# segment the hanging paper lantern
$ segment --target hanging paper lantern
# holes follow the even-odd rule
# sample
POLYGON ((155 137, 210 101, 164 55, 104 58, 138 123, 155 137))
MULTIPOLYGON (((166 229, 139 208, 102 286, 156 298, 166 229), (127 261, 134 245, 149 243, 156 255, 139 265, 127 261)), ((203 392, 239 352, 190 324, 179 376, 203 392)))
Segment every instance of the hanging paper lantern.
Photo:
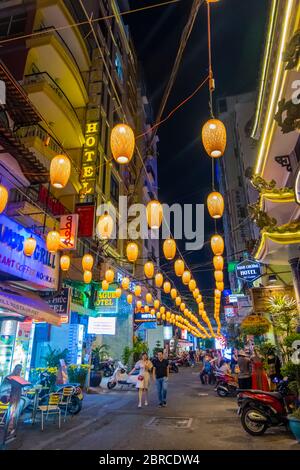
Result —
POLYGON ((194 291, 196 288, 196 281, 193 279, 192 278, 189 282, 188 287, 189 285, 189 290, 192 291, 194 291))
POLYGON ((200 292, 198 288, 197 288, 193 290, 193 296, 195 300, 200 294, 200 292))
POLYGON ((180 305, 180 310, 183 312, 186 307, 185 303, 182 302, 180 305))
POLYGON ((166 315, 164 314, 162 314, 162 320, 165 321, 166 319, 166 315))
POLYGON ((136 285, 134 288, 134 292, 135 296, 139 297, 141 294, 141 290, 142 290, 140 285, 136 285))
POLYGON ((157 319, 160 319, 161 318, 161 314, 162 313, 158 312, 156 314, 157 319))
POLYGON ((215 289, 214 293, 216 298, 221 298, 221 291, 220 291, 217 289, 215 289))
POLYGON ((146 302, 149 304, 151 304, 153 300, 152 294, 148 292, 146 295, 146 302))
POLYGON ((181 299, 182 300, 180 296, 177 296, 175 300, 176 307, 177 305, 178 307, 181 303, 181 299))
POLYGON ((169 238, 170 239, 166 239, 163 244, 163 249, 164 255, 167 260, 171 260, 175 257, 176 253, 176 244, 174 240, 169 238))
POLYGON ((133 298, 132 294, 128 294, 127 297, 127 302, 128 304, 132 304, 133 300, 133 298))
POLYGON ((127 290, 128 290, 130 282, 129 278, 125 277, 123 277, 121 283, 122 289, 127 290))
POLYGON ((149 312, 150 308, 148 305, 145 305, 144 308, 144 312, 147 313, 149 312))
POLYGON ((96 232, 99 238, 103 240, 107 240, 110 239, 111 235, 112 234, 114 225, 113 220, 109 213, 106 210, 103 215, 100 216, 96 227, 96 232))
POLYGON ((214 273, 214 277, 216 282, 223 282, 224 276, 223 277, 223 272, 221 271, 215 271, 214 273))
POLYGON ((7 188, 1 184, 0 185, 0 214, 3 212, 6 207, 8 200, 9 193, 8 192, 7 188))
POLYGON ((211 237, 211 248, 215 256, 220 256, 223 254, 224 250, 224 243, 223 238, 219 235, 217 234, 211 237))
POLYGON ((170 311, 167 311, 166 314, 166 319, 169 321, 171 317, 171 315, 170 311))
POLYGON ((188 316, 189 314, 189 310, 186 308, 185 307, 183 314, 184 312, 184 315, 188 316))
POLYGON ((59 249, 60 243, 60 233, 54 230, 52 231, 51 231, 47 234, 46 243, 47 249, 50 253, 54 253, 59 249))
POLYGON ((144 266, 144 270, 145 276, 149 279, 153 277, 154 275, 154 266, 153 262, 147 261, 144 266))
POLYGON ((35 250, 36 246, 36 239, 32 237, 28 237, 24 242, 23 251, 25 256, 31 257, 33 254, 35 250))
POLYGON ((84 283, 89 284, 92 280, 92 272, 90 271, 84 271, 83 277, 84 281, 84 283))
POLYGON ((163 288, 164 292, 167 294, 169 294, 171 290, 171 286, 170 282, 166 281, 165 283, 164 281, 163 288))
POLYGON ((156 287, 160 288, 161 287, 162 287, 164 279, 162 274, 161 273, 157 273, 155 276, 155 283, 156 287))
POLYGON ((186 272, 185 270, 182 276, 182 280, 183 284, 188 285, 191 279, 191 275, 190 271, 186 270, 186 272))
POLYGON ((115 294, 116 298, 120 298, 122 294, 122 289, 121 288, 117 288, 115 292, 115 294))
POLYGON ((177 290, 174 288, 172 288, 170 292, 170 295, 172 299, 176 299, 177 295, 177 290))
POLYGON ((164 314, 166 309, 164 308, 166 307, 162 306, 160 308, 160 313, 163 314, 164 314))
POLYGON ((115 126, 112 130, 110 138, 110 144, 113 157, 117 163, 121 164, 125 164, 129 163, 133 155, 135 146, 135 138, 134 133, 130 126, 126 124, 122 123, 115 126))
POLYGON ((181 277, 185 269, 185 265, 183 260, 181 259, 177 259, 174 264, 175 274, 179 277, 181 277))
POLYGON ((129 262, 134 262, 137 260, 138 256, 138 246, 135 242, 131 242, 127 244, 126 251, 127 258, 129 262))
POLYGON ((203 302, 199 302, 198 305, 198 309, 203 311, 204 309, 204 303, 203 302))
POLYGON ((224 125, 220 120, 214 119, 209 119, 204 125, 202 129, 202 139, 203 145, 207 153, 210 157, 215 158, 221 157, 224 153, 226 146, 226 129, 224 125))
POLYGON ((155 312, 156 313, 154 308, 150 310, 151 315, 154 316, 155 316, 155 312))
POLYGON ((60 266, 62 271, 68 271, 70 266, 70 257, 67 255, 62 255, 60 259, 60 266))
POLYGON ((94 259, 92 255, 90 254, 85 254, 82 258, 82 265, 83 271, 91 271, 93 267, 94 261, 94 259))
POLYGON ((216 284, 216 288, 222 292, 224 289, 224 282, 217 282, 216 284))
POLYGON ((207 205, 208 211, 211 217, 215 219, 221 218, 223 214, 224 210, 224 200, 222 195, 218 192, 214 191, 214 192, 210 193, 207 199, 207 205))
POLYGON ((59 189, 64 188, 67 184, 70 176, 71 170, 71 163, 69 159, 66 155, 57 155, 51 160, 50 169, 50 181, 52 186, 59 189))
POLYGON ((154 300, 154 304, 153 304, 155 309, 158 310, 160 305, 160 301, 157 299, 154 300))
POLYGON ((107 291, 109 287, 109 283, 104 279, 102 282, 102 290, 106 291, 106 289, 107 291))
POLYGON ((196 301, 199 305, 202 301, 202 295, 201 294, 196 298, 196 301))
POLYGON ((142 301, 138 300, 136 303, 136 308, 139 310, 141 310, 142 306, 142 301))
POLYGON ((106 269, 105 275, 105 279, 108 283, 112 283, 114 280, 114 271, 112 269, 108 269, 107 271, 106 269))
POLYGON ((222 271, 224 267, 224 260, 223 256, 214 256, 213 261, 213 263, 215 270, 220 271, 222 271))
POLYGON ((155 229, 159 229, 159 226, 160 228, 162 222, 163 212, 162 206, 158 200, 152 200, 147 204, 146 211, 147 221, 150 228, 155 229))

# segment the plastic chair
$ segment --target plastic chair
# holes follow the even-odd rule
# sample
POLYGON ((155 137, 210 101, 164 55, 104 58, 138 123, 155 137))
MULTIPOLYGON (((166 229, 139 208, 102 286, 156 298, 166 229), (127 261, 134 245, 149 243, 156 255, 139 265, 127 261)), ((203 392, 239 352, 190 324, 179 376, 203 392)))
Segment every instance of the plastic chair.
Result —
POLYGON ((70 405, 72 396, 74 391, 74 387, 72 386, 66 386, 68 387, 64 387, 62 391, 60 405, 59 403, 60 408, 65 407, 64 416, 64 422, 65 422, 69 405, 70 405))
POLYGON ((61 395, 57 393, 52 393, 50 394, 49 395, 48 404, 46 405, 42 405, 38 406, 38 411, 41 411, 41 426, 42 432, 44 429, 44 415, 46 415, 46 422, 50 414, 55 416, 57 413, 59 420, 59 429, 61 426, 61 410, 59 406, 61 399, 61 395))

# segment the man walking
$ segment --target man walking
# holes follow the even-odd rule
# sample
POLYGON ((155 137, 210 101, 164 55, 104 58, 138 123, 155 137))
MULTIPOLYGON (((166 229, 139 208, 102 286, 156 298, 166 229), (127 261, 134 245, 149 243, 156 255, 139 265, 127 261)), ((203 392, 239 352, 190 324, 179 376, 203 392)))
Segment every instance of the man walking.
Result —
POLYGON ((162 407, 166 406, 167 389, 169 373, 169 364, 168 360, 163 358, 163 351, 159 351, 157 354, 157 358, 153 361, 153 378, 156 382, 157 390, 158 394, 159 406, 162 407))

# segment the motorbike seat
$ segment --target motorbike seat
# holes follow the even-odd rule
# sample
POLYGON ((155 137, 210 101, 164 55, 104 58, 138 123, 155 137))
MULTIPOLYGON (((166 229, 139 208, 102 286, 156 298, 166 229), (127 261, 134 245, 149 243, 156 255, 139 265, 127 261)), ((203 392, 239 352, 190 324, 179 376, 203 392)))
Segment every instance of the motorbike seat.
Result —
POLYGON ((272 392, 259 390, 247 389, 239 389, 238 392, 249 392, 253 394, 262 394, 267 395, 280 399, 282 399, 282 394, 278 392, 272 392))

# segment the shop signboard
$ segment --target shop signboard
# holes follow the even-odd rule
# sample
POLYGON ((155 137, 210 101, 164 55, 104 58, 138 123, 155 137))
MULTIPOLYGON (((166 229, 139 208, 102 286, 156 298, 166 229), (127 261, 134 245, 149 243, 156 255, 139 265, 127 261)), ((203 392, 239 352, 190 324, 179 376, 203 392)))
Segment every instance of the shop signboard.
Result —
POLYGON ((151 315, 153 314, 141 312, 137 312, 136 314, 135 312, 134 319, 135 323, 142 323, 151 322, 155 322, 156 320, 155 316, 151 315))
POLYGON ((268 304, 270 297, 278 296, 282 295, 286 295, 290 297, 295 298, 294 290, 292 286, 266 286, 268 287, 251 288, 250 291, 253 308, 254 313, 263 313, 267 312, 268 308, 268 304))
POLYGON ((99 128, 99 120, 94 122, 86 122, 85 138, 85 142, 83 147, 82 162, 81 183, 83 188, 81 192, 85 195, 90 195, 94 194, 95 190, 96 174, 96 165, 98 154, 99 128))
POLYGON ((100 314, 113 314, 117 313, 118 309, 118 298, 116 295, 116 290, 99 290, 96 294, 96 298, 94 304, 95 310, 100 314))
POLYGON ((93 317, 89 317, 88 324, 88 334, 105 335, 115 335, 116 329, 116 317, 99 317, 95 318, 93 317))
POLYGON ((78 232, 78 237, 80 237, 89 238, 93 236, 94 231, 95 209, 95 205, 88 204, 82 203, 84 204, 77 204, 75 210, 79 217, 78 232))
POLYGON ((78 214, 70 214, 66 215, 62 215, 60 218, 60 241, 61 249, 66 250, 75 250, 77 246, 77 242, 78 222, 79 217, 78 214))
POLYGON ((229 322, 233 321, 237 318, 238 314, 238 310, 237 307, 233 306, 224 306, 224 312, 226 321, 229 322))
POLYGON ((50 307, 59 315, 61 319, 61 323, 68 323, 69 319, 70 305, 71 296, 70 294, 71 288, 67 287, 62 289, 57 293, 54 294, 50 293, 43 294, 43 296, 47 302, 50 307))
POLYGON ((35 285, 51 289, 57 289, 59 274, 59 254, 48 253, 45 241, 37 235, 33 235, 35 236, 37 243, 34 254, 30 257, 25 256, 23 252, 24 242, 32 233, 16 222, 1 214, 0 217, 0 271, 9 277, 13 276, 29 282, 35 285))
POLYGON ((253 260, 246 259, 239 263, 236 267, 236 276, 240 279, 246 282, 252 282, 260 277, 261 277, 261 263, 258 262, 253 260))

